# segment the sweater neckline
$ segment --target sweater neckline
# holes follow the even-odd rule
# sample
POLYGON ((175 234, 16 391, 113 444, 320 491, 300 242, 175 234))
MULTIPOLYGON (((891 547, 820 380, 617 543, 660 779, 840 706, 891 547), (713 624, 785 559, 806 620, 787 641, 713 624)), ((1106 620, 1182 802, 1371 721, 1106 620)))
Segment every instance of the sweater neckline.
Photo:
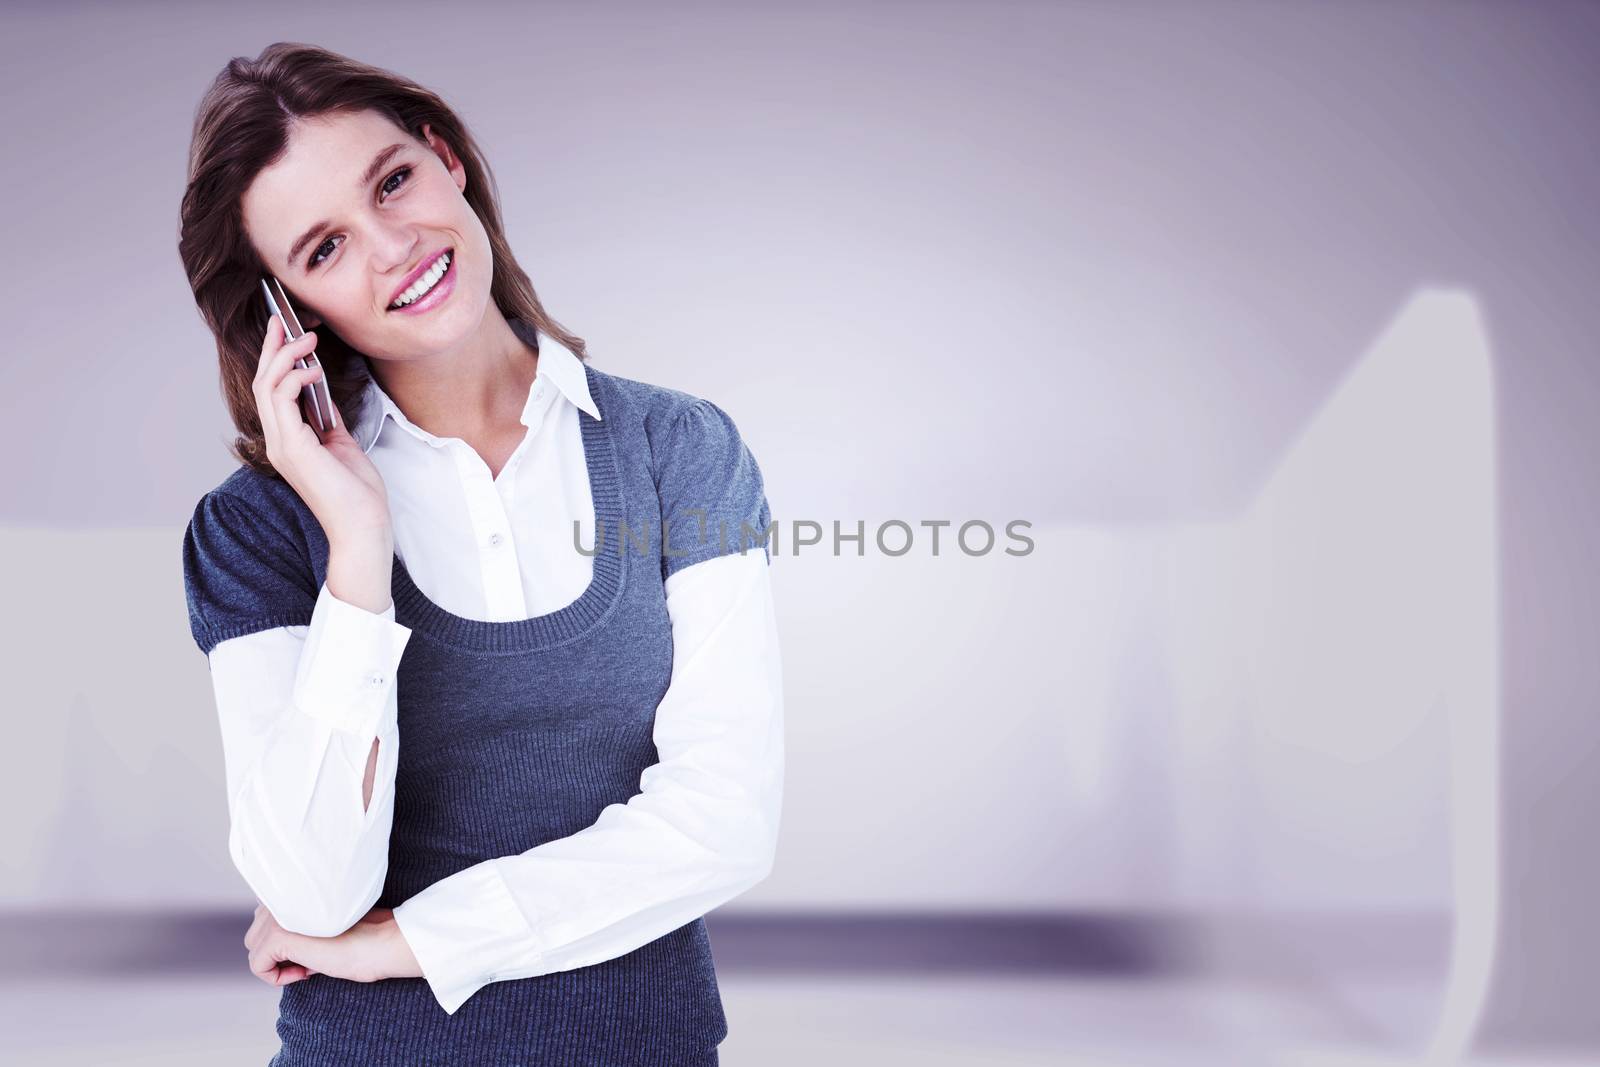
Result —
POLYGON ((475 652, 500 653, 547 650, 580 639, 593 629, 615 607, 624 583, 624 562, 621 552, 609 550, 603 538, 621 529, 623 505, 619 464, 613 430, 616 414, 606 415, 609 392, 602 388, 596 371, 586 363, 582 365, 601 420, 579 409, 580 426, 596 520, 596 547, 590 584, 575 601, 553 612, 518 620, 494 621, 469 619, 450 612, 426 596, 414 582, 398 553, 393 556, 392 587, 398 617, 442 643, 475 652))

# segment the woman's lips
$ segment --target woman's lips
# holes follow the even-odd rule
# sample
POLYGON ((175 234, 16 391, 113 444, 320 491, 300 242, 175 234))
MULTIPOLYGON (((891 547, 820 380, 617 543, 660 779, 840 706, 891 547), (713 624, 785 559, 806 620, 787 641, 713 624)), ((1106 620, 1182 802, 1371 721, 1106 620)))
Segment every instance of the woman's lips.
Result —
POLYGON ((456 279, 457 258, 452 252, 444 273, 429 291, 418 299, 404 306, 386 309, 389 313, 406 314, 420 314, 431 310, 449 299, 454 290, 456 279))
POLYGON ((391 296, 390 300, 387 305, 388 309, 393 310, 396 301, 433 267, 441 257, 448 253, 452 255, 453 266, 453 247, 444 247, 429 257, 413 271, 391 296))

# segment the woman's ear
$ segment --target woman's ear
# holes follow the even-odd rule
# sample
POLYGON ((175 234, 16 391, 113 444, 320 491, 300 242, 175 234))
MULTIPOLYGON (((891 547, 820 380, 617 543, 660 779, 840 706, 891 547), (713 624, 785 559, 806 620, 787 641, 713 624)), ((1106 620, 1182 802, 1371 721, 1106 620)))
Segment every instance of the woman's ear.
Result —
POLYGON ((461 191, 465 193, 466 179, 464 166, 447 142, 433 131, 430 124, 424 123, 421 128, 422 138, 440 159, 461 191))
POLYGON ((318 328, 323 324, 323 320, 313 312, 305 311, 299 315, 302 329, 308 331, 314 330, 318 328))

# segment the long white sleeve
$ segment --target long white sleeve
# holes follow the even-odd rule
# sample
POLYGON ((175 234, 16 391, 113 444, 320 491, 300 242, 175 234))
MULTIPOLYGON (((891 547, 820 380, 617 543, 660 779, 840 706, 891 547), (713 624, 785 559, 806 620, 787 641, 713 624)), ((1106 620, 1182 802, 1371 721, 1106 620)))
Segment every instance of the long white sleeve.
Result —
POLYGON ((610 804, 591 827, 524 852, 479 863, 435 883, 396 907, 393 914, 439 1003, 450 1015, 485 984, 588 966, 626 954, 695 920, 762 881, 772 869, 779 826, 784 769, 782 671, 768 560, 758 551, 725 555, 684 567, 665 580, 674 647, 671 682, 656 711, 653 735, 661 761, 644 769, 640 791, 625 804, 610 804))
POLYGON ((284 930, 315 936, 335 936, 355 924, 380 897, 387 870, 398 752, 396 671, 411 630, 395 621, 394 604, 378 615, 338 599, 323 584, 309 626, 277 627, 221 641, 208 655, 223 740, 230 821, 229 852, 239 872, 284 930), (379 738, 379 753, 369 806, 363 807, 363 781, 374 737, 379 738))

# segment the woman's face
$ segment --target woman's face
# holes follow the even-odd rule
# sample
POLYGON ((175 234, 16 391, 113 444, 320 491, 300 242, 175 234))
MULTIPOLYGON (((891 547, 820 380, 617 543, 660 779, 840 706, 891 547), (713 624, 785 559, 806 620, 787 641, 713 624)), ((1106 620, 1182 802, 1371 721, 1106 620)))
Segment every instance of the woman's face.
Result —
POLYGON ((455 347, 476 333, 490 298, 492 254, 486 231, 464 196, 466 173, 451 149, 426 126, 422 143, 374 111, 295 121, 285 156, 257 176, 241 201, 245 229, 258 254, 288 291, 305 329, 326 326, 358 351, 383 359, 425 356, 455 347), (390 305, 418 268, 432 264, 443 250, 450 249, 448 272, 439 285, 453 287, 444 301, 417 312, 390 311, 390 305))

